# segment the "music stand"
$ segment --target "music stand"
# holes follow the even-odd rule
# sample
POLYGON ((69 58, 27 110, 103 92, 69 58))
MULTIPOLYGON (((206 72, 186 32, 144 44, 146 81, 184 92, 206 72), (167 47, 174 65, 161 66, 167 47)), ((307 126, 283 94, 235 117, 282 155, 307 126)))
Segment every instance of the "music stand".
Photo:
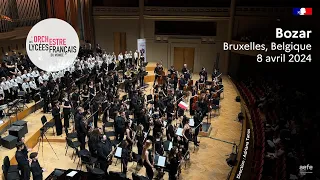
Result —
POLYGON ((166 157, 165 156, 155 155, 154 162, 155 162, 155 166, 162 168, 165 168, 166 162, 166 157))
POLYGON ((173 145, 172 141, 164 141, 163 146, 164 147, 164 151, 168 152, 172 149, 173 145))
POLYGON ((183 134, 183 128, 178 128, 176 131, 176 135, 179 136, 183 136, 182 132, 183 134))
MULTIPOLYGON (((118 159, 117 160, 115 164, 115 166, 116 166, 119 159, 121 160, 122 158, 122 148, 121 147, 117 147, 116 151, 114 156, 118 159)), ((122 168, 122 161, 121 163, 121 170, 122 168)))
POLYGON ((156 179, 163 179, 164 172, 160 171, 166 167, 166 157, 164 156, 155 155, 154 159, 154 163, 156 168, 158 171, 158 173, 156 179))

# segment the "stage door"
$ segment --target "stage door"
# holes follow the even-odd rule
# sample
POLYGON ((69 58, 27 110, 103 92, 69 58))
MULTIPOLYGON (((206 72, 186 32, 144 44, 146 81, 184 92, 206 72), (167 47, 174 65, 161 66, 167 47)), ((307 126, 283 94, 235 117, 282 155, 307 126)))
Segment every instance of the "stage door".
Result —
POLYGON ((183 64, 187 64, 187 66, 189 70, 193 68, 194 64, 194 60, 195 48, 189 47, 174 47, 174 65, 175 69, 179 71, 180 73, 183 66, 183 64))

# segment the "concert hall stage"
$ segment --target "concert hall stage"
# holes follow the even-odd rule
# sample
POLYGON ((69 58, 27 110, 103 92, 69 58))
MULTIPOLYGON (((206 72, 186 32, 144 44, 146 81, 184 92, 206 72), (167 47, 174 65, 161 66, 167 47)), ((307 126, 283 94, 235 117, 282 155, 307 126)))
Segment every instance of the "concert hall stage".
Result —
MULTIPOLYGON (((188 179, 217 180, 226 179, 231 169, 226 162, 227 155, 229 155, 232 151, 233 143, 238 145, 240 142, 242 124, 236 121, 238 114, 241 110, 241 105, 235 101, 237 95, 237 91, 231 80, 227 77, 223 77, 224 91, 224 97, 221 101, 220 116, 213 116, 208 120, 211 125, 212 129, 208 137, 201 137, 199 138, 201 142, 199 148, 194 149, 193 143, 190 144, 191 160, 182 169, 181 179, 188 179)), ((39 154, 39 162, 47 171, 43 173, 45 179, 55 168, 66 169, 75 169, 78 162, 78 157, 75 162, 71 158, 73 151, 70 147, 66 156, 65 155, 65 134, 59 137, 52 135, 52 129, 48 129, 46 135, 54 150, 59 158, 58 160, 48 143, 44 141, 43 154, 41 147, 39 154)), ((26 135, 26 144, 36 152, 38 148, 37 142, 40 135, 40 129, 42 126, 40 119, 44 114, 39 110, 22 119, 28 122, 28 127, 29 131, 26 135)), ((15 164, 16 162, 14 156, 16 149, 9 150, 3 147, 0 147, 0 165, 2 165, 3 158, 8 155, 11 160, 11 163, 15 164)), ((136 163, 128 163, 128 178, 135 171, 136 163)), ((154 66, 149 66, 153 68, 147 68, 149 79, 147 82, 153 82, 154 75, 153 70, 154 66)), ((108 169, 112 171, 120 172, 120 163, 115 167, 115 158, 113 163, 108 169)), ((148 83, 149 87, 145 90, 148 95, 153 83, 148 83)), ((145 175, 145 167, 138 171, 138 174, 145 175)), ((194 82, 199 79, 199 75, 195 74, 193 77, 194 82)), ((45 114, 48 120, 52 120, 52 114, 45 114)), ((107 131, 112 129, 111 127, 107 127, 107 131)), ((137 151, 136 146, 133 152, 137 151)), ((167 179, 167 172, 164 178, 167 179)), ((203 122, 207 122, 205 118, 203 122)), ((2 175, 2 170, 0 174, 2 175)))

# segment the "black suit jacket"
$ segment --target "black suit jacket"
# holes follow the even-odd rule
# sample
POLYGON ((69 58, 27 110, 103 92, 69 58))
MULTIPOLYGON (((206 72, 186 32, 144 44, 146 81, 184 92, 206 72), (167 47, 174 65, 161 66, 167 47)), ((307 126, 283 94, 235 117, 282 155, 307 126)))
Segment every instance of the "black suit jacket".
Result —
POLYGON ((31 170, 33 178, 33 180, 42 180, 43 178, 43 171, 38 161, 38 160, 36 161, 32 161, 31 166, 31 170))

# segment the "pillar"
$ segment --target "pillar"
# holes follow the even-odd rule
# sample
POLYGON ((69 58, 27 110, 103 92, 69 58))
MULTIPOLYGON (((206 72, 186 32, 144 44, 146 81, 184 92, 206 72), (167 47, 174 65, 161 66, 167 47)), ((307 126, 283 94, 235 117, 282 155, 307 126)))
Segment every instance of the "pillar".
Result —
POLYGON ((144 38, 144 0, 139 0, 139 38, 142 39, 144 38))
MULTIPOLYGON (((227 42, 230 43, 231 43, 233 36, 234 20, 235 13, 236 9, 236 0, 231 0, 230 9, 230 16, 228 26, 228 33, 227 42)), ((232 51, 226 51, 225 62, 223 67, 225 68, 221 70, 223 71, 222 72, 226 73, 227 75, 228 71, 228 68, 230 60, 231 52, 232 51)))

